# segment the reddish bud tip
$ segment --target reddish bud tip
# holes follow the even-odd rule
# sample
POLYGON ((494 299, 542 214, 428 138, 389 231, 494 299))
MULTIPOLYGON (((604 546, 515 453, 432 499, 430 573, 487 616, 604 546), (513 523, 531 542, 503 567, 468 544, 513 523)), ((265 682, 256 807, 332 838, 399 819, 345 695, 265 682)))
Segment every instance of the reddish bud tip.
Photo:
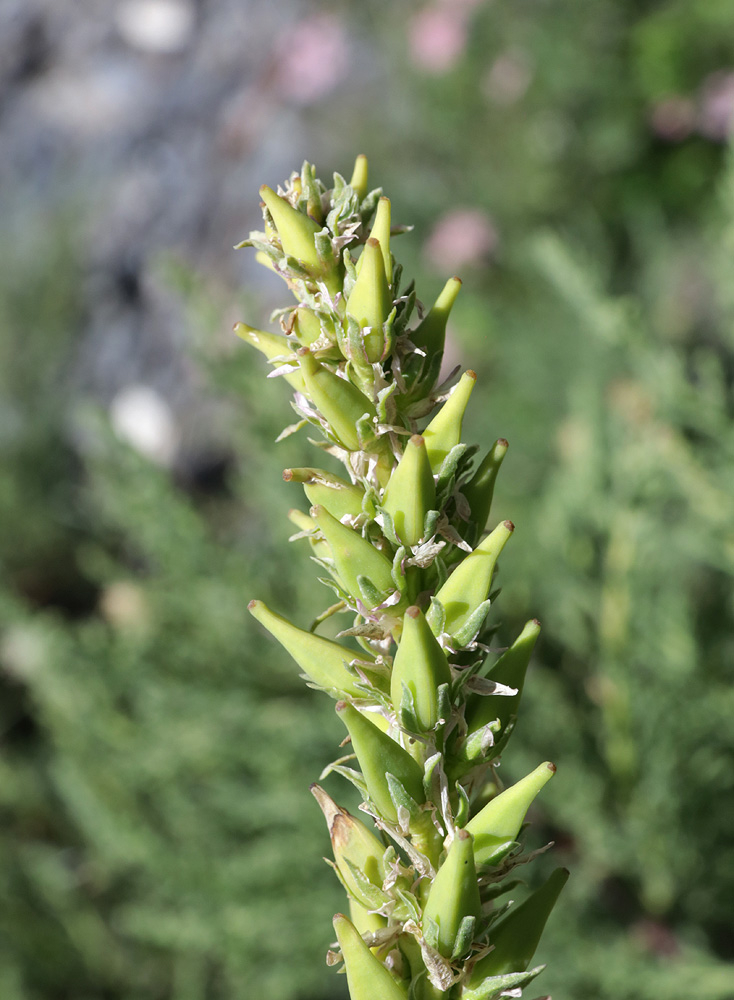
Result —
POLYGON ((413 619, 417 619, 421 612, 419 606, 411 606, 406 609, 405 614, 409 616, 413 619))
POLYGON ((379 240, 371 236, 366 242, 367 245, 374 247, 379 248, 380 246, 379 240))
POLYGON ((553 773, 556 773, 557 769, 556 765, 552 762, 548 762, 547 766, 549 770, 553 773))
POLYGON ((463 841, 469 839, 471 835, 464 829, 460 829, 455 833, 458 839, 463 841))
POLYGON ((541 623, 540 620, 536 619, 533 619, 532 621, 536 626, 540 628, 541 627, 541 623))
POLYGON ((515 530, 515 527, 512 521, 507 520, 503 522, 507 530, 511 532, 515 530))
POLYGON ((341 712, 348 707, 348 703, 343 700, 336 702, 335 709, 337 713, 341 712))
POLYGON ((410 443, 415 447, 421 447, 426 443, 422 435, 412 435, 410 439, 410 443))
POLYGON ((256 600, 252 600, 247 604, 248 610, 252 610, 253 609, 257 606, 259 602, 256 600))
POLYGON ((477 380, 477 375, 475 371, 471 370, 468 370, 464 373, 473 380, 477 380))
POLYGON ((502 447, 507 448, 509 447, 509 442, 506 440, 508 439, 500 438, 497 443, 502 447))
POLYGON ((284 482, 290 482, 293 478, 293 473, 291 469, 285 469, 282 474, 284 482))

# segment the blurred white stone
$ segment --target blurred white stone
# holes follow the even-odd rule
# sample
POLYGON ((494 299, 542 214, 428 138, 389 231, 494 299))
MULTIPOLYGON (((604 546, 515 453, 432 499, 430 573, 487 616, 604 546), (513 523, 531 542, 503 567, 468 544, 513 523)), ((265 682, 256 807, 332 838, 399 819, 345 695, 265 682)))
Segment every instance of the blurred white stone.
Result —
POLYGON ((142 385, 131 385, 120 391, 113 400, 110 407, 110 416, 113 427, 118 436, 142 454, 161 465, 168 466, 173 462, 179 443, 179 435, 170 409, 165 400, 152 388, 142 385))
POLYGON ((127 0, 115 10, 115 22, 120 35, 132 47, 147 52, 167 54, 174 54, 183 50, 192 37, 195 24, 195 12, 193 4, 186 0, 127 0))

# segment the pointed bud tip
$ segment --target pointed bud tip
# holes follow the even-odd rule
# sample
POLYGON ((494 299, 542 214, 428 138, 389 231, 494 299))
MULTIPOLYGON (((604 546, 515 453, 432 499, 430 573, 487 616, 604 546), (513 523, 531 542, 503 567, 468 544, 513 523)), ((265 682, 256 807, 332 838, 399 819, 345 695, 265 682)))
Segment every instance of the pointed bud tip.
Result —
POLYGON ((292 481, 293 477, 293 471, 290 469, 284 469, 282 475, 283 479, 286 483, 292 481))
POLYGON ((505 527, 509 532, 513 532, 515 529, 514 523, 509 520, 505 520, 503 523, 505 527))
POLYGON ((347 701, 341 700, 336 703, 335 708, 336 712, 339 713, 343 711, 350 706, 347 701))
POLYGON ((502 448, 506 449, 509 447, 509 443, 507 439, 501 438, 497 440, 497 445, 502 448))
POLYGON ((411 444, 415 447, 419 448, 425 446, 425 440, 422 435, 415 434, 411 436, 409 440, 411 444))
POLYGON ((467 370, 464 374, 468 377, 475 381, 477 380, 477 375, 475 371, 473 370, 467 370))
POLYGON ((262 603, 261 601, 253 599, 249 602, 247 606, 248 610, 252 611, 262 603))
POLYGON ((417 606, 411 606, 406 609, 405 614, 409 616, 413 619, 417 619, 420 616, 421 612, 420 608, 417 606))
POLYGON ((536 619, 534 619, 530 622, 538 628, 541 628, 541 624, 540 620, 536 619))
POLYGON ((552 762, 546 762, 546 765, 548 769, 552 773, 556 773, 557 769, 557 766, 552 762))
POLYGON ((380 243, 378 239, 374 237, 367 238, 366 245, 368 246, 380 249, 380 243))
POLYGON ((456 837, 460 840, 464 841, 472 839, 471 834, 467 830, 463 829, 456 830, 456 837))

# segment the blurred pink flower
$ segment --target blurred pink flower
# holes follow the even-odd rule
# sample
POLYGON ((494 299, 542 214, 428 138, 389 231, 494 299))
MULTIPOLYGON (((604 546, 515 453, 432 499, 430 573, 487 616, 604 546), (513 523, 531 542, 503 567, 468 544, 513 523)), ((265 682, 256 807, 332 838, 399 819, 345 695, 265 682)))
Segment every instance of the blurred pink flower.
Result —
POLYGON ((504 106, 509 106, 523 97, 532 81, 533 69, 528 55, 520 49, 509 49, 499 54, 487 72, 482 83, 482 90, 486 97, 496 104, 504 106))
POLYGON ((718 141, 726 141, 734 131, 734 71, 720 71, 709 75, 705 80, 702 88, 701 107, 699 121, 699 130, 701 134, 710 139, 718 141))
POLYGON ((342 20, 334 14, 320 13, 307 18, 289 27, 279 39, 276 54, 276 87, 282 96, 299 104, 306 105, 315 103, 332 91, 347 76, 349 40, 342 20))
POLYGON ((426 72, 438 75, 448 72, 456 63, 464 51, 467 41, 467 23, 462 11, 452 10, 449 4, 438 6, 427 6, 412 18, 408 30, 408 38, 411 58, 415 65, 426 72))
POLYGON ((664 98, 653 106, 650 121, 653 132, 660 138, 669 142, 679 142, 688 137, 694 128, 695 120, 695 109, 692 101, 686 97, 677 95, 664 98))
POLYGON ((425 255, 430 264, 442 272, 456 272, 468 266, 476 266, 495 251, 498 245, 499 237, 496 229, 489 218, 478 209, 458 209, 445 214, 439 219, 429 237, 425 249, 425 255))

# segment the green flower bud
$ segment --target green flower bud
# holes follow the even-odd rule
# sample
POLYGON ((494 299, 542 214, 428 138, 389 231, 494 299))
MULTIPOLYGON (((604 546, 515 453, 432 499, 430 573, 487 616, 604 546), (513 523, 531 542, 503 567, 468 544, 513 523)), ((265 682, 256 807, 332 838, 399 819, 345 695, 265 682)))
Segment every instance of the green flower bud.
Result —
POLYGON ((555 764, 546 761, 528 775, 495 797, 475 816, 469 822, 466 828, 474 836, 474 857, 478 865, 486 864, 499 857, 516 840, 528 809, 535 797, 556 771, 555 764))
POLYGON ((432 730, 438 722, 439 712, 437 691, 440 684, 451 684, 451 674, 448 662, 443 650, 433 634, 420 608, 414 606, 408 608, 403 619, 403 628, 399 646, 395 655, 391 678, 391 698, 397 709, 402 701, 404 685, 412 696, 415 716, 422 731, 432 730))
POLYGON ((383 893, 382 886, 386 876, 383 860, 385 846, 365 824, 335 803, 333 799, 317 784, 312 784, 311 791, 319 805, 327 822, 336 865, 346 886, 366 909, 374 909, 381 905, 383 893), (354 868, 361 872, 362 880, 355 877, 354 868), (370 883, 376 891, 370 892, 364 883, 370 883))
POLYGON ((443 356, 446 328, 449 315, 462 285, 461 279, 452 276, 446 283, 431 309, 416 329, 409 334, 410 339, 415 346, 425 352, 427 356, 443 356))
POLYGON ((423 432, 430 462, 434 472, 438 470, 451 449, 460 443, 461 437, 463 416, 477 377, 475 372, 468 370, 463 375, 440 410, 423 432))
POLYGON ((445 631, 451 635, 455 634, 466 622, 477 607, 487 600, 497 559, 514 528, 512 522, 504 521, 461 562, 451 574, 435 596, 442 603, 445 613, 445 631))
POLYGON ((423 771, 419 764, 391 737, 382 732, 351 705, 344 701, 337 703, 336 709, 349 732, 353 749, 361 769, 370 797, 381 815, 394 824, 398 822, 397 810, 390 793, 387 775, 391 775, 399 781, 410 796, 420 805, 424 800, 423 771))
POLYGON ((481 533, 485 527, 489 516, 497 474, 508 448, 508 442, 504 439, 498 439, 494 444, 485 457, 469 482, 462 487, 461 491, 468 502, 471 510, 471 517, 476 529, 477 533, 481 533))
POLYGON ((475 732, 497 718, 500 723, 500 733, 504 730, 511 717, 516 714, 521 697, 528 664, 540 631, 540 624, 536 619, 526 623, 520 635, 492 667, 488 674, 489 679, 507 686, 517 689, 517 694, 512 696, 491 695, 487 696, 473 695, 468 699, 465 716, 469 733, 475 732))
POLYGON ((407 1000, 407 991, 393 976, 379 959, 373 954, 349 919, 341 913, 334 916, 334 925, 339 945, 344 959, 350 1000, 407 1000))
MULTIPOLYGON (((392 259, 390 247, 391 207, 389 198, 381 197, 378 203, 375 219, 369 237, 378 241, 383 257, 384 269, 388 284, 392 283, 392 259)), ((364 252, 358 260, 356 266, 358 276, 365 260, 364 252)))
POLYGON ((436 489, 424 438, 414 434, 409 440, 398 465, 393 472, 385 490, 382 506, 391 517, 397 535, 401 542, 413 547, 423 538, 425 517, 428 511, 436 509, 436 489))
POLYGON ((253 600, 248 605, 248 610, 277 640, 290 654, 304 673, 314 682, 324 688, 335 697, 342 697, 346 694, 353 697, 364 697, 356 685, 357 678, 347 670, 346 664, 352 659, 369 660, 369 654, 353 652, 337 643, 301 629, 271 610, 261 601, 253 600))
POLYGON ((368 578, 377 590, 385 597, 396 589, 392 576, 392 562, 358 532, 337 520, 322 506, 311 507, 310 514, 329 544, 337 572, 343 584, 352 596, 367 603, 367 599, 359 580, 360 576, 368 578))
POLYGON ((548 918, 569 876, 567 869, 560 868, 555 870, 544 884, 517 907, 513 907, 494 929, 489 938, 495 949, 476 964, 465 986, 467 991, 478 989, 485 978, 526 970, 536 950, 548 918))
POLYGON ((346 312, 364 328, 370 328, 364 334, 364 342, 367 358, 371 363, 381 359, 384 349, 384 336, 382 327, 392 308, 392 300, 385 268, 384 256, 379 240, 370 237, 366 243, 360 259, 361 263, 356 281, 346 303, 346 312))
POLYGON ((283 470, 283 481, 301 483, 311 505, 321 505, 334 517, 339 520, 346 515, 357 516, 362 513, 362 506, 364 495, 363 489, 337 476, 315 468, 296 468, 283 470))
POLYGON ((268 186, 264 185, 259 189, 260 196, 269 211, 278 234, 284 253, 295 258, 312 271, 317 272, 323 270, 323 264, 318 255, 313 237, 323 228, 318 223, 305 214, 298 211, 268 186))
POLYGON ((351 451, 360 450, 360 442, 356 427, 357 422, 364 416, 375 417, 376 413, 373 403, 355 386, 319 363, 310 352, 303 350, 298 353, 298 358, 305 385, 305 390, 317 408, 329 424, 334 434, 345 449, 351 451))
POLYGON ((463 921, 473 917, 476 921, 481 915, 481 905, 472 845, 473 841, 469 832, 459 829, 456 833, 444 862, 439 869, 430 888, 423 915, 423 931, 430 943, 445 957, 450 958, 457 951, 457 938, 463 921), (435 924, 435 933, 429 922, 435 924))
MULTIPOLYGON (((293 356, 293 347, 286 338, 276 334, 256 329, 244 323, 238 322, 233 328, 236 335, 257 349, 270 361, 275 358, 283 357, 285 364, 285 359, 293 356)), ((294 367, 291 372, 287 373, 283 376, 294 389, 303 393, 305 385, 303 376, 298 368, 294 367)), ((294 364, 297 359, 293 358, 294 364)))
POLYGON ((356 159, 352 175, 349 184, 356 192, 360 200, 364 199, 368 192, 368 162, 367 157, 363 154, 359 154, 356 159))

